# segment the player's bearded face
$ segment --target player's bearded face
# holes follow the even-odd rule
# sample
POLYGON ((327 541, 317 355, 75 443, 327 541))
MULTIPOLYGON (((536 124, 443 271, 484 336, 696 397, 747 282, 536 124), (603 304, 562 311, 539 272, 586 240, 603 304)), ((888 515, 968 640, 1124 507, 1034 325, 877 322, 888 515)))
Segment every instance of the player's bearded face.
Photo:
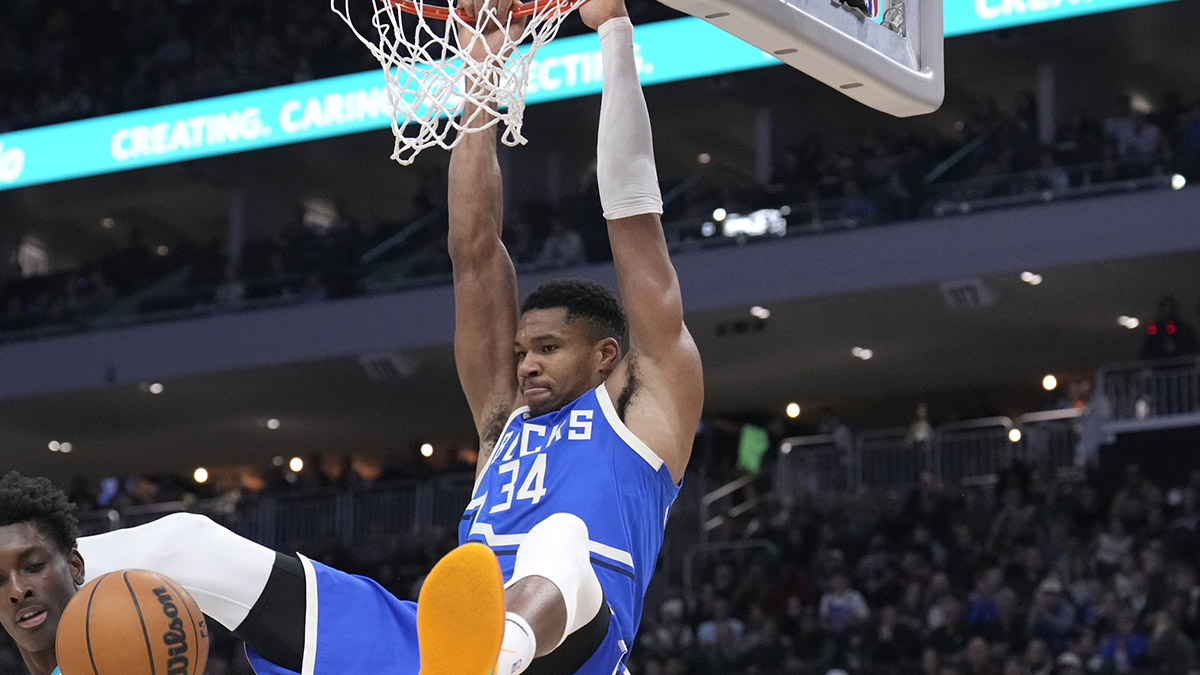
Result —
POLYGON ((33 522, 24 522, 0 527, 0 622, 23 652, 39 652, 53 649, 59 620, 63 610, 84 580, 83 561, 76 550, 64 554, 52 538, 33 522))
POLYGON ((595 360, 595 341, 582 325, 567 320, 567 311, 562 308, 529 310, 520 319, 515 344, 518 362, 517 366, 518 384, 524 402, 535 416, 559 409, 604 380, 591 366, 595 360))

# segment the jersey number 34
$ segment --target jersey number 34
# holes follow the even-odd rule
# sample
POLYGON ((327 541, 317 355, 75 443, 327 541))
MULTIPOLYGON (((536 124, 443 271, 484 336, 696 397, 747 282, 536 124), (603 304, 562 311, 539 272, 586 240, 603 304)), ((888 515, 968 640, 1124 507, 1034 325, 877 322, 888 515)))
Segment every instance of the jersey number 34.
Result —
POLYGON ((538 453, 529 457, 514 459, 499 466, 497 471, 500 476, 508 476, 508 480, 501 488, 500 493, 504 497, 504 501, 491 507, 489 513, 496 513, 506 511, 512 507, 514 499, 514 488, 516 500, 528 500, 533 504, 538 504, 548 491, 544 488, 547 453, 538 453), (516 489, 518 479, 523 473, 525 477, 519 489, 516 489), (522 471, 522 464, 533 467, 526 473, 522 471))

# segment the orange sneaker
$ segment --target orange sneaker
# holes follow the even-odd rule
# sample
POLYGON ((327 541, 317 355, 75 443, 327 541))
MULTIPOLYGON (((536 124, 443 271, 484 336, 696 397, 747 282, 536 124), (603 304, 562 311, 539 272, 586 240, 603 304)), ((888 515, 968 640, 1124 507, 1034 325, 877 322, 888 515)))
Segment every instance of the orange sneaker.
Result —
POLYGON ((420 675, 493 675, 502 642, 505 625, 505 601, 501 571, 497 559, 490 549, 480 543, 468 543, 453 550, 439 561, 430 572, 421 589, 417 607, 417 625, 420 656, 420 675))

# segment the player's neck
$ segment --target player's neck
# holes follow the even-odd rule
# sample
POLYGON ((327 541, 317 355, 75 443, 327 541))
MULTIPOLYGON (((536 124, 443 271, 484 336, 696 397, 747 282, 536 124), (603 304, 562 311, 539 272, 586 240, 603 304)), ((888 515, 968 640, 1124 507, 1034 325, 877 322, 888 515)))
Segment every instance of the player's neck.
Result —
POLYGON ((55 651, 53 647, 48 650, 37 652, 28 652, 22 649, 20 651, 23 660, 32 675, 51 675, 57 666, 57 659, 55 651))

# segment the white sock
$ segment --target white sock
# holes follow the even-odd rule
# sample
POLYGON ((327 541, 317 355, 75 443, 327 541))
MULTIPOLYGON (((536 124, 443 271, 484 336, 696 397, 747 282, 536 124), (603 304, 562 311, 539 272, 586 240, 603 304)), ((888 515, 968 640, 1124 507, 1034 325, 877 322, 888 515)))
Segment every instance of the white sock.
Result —
POLYGON ((494 675, 518 675, 526 670, 531 663, 536 653, 536 638, 530 625, 520 616, 511 612, 506 612, 505 630, 500 653, 494 675))

